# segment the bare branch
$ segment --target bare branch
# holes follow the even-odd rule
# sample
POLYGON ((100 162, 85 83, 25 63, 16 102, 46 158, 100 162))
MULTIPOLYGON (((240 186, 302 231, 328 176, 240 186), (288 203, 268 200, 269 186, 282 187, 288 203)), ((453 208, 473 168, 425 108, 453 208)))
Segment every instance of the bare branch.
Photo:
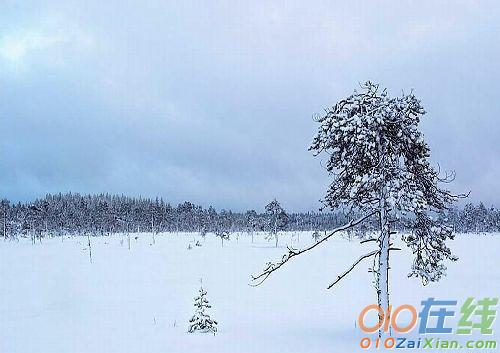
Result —
POLYGON ((326 288, 330 289, 336 284, 349 273, 363 260, 379 253, 379 250, 375 250, 362 256, 355 261, 347 270, 337 277, 337 279, 326 288))
POLYGON ((326 241, 335 234, 342 231, 346 230, 357 225, 361 223, 372 216, 377 212, 373 212, 360 218, 351 221, 345 225, 337 228, 328 235, 323 238, 317 242, 301 250, 295 249, 288 247, 288 252, 282 256, 281 260, 274 263, 268 262, 265 268, 262 273, 256 276, 252 276, 252 281, 257 281, 257 283, 249 285, 253 286, 257 286, 261 284, 274 272, 280 268, 292 258, 296 256, 300 255, 316 247, 322 243, 326 241))

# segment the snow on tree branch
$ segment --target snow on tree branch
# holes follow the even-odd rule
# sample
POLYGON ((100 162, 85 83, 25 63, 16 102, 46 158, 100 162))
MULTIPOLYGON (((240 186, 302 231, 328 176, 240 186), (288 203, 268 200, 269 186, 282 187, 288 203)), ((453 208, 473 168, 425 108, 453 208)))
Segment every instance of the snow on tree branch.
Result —
MULTIPOLYGON (((443 219, 432 221, 428 214, 451 212, 451 205, 460 198, 468 196, 463 194, 455 195, 439 186, 454 180, 454 172, 442 174, 440 167, 434 168, 429 163, 430 149, 419 130, 419 123, 426 113, 420 101, 412 92, 396 97, 390 97, 385 89, 381 90, 377 84, 367 82, 362 89, 341 100, 317 119, 319 126, 310 148, 316 156, 325 151, 327 158, 325 169, 334 177, 322 202, 333 210, 342 207, 364 211, 378 210, 380 234, 377 240, 379 245, 378 264, 374 270, 380 301, 388 307, 388 281, 390 244, 395 224, 407 216, 416 220, 408 222, 411 235, 403 238, 415 254, 415 258, 410 276, 421 277, 423 284, 440 279, 446 269, 442 262, 446 259, 456 260, 444 242, 453 238, 451 234, 452 228, 446 225, 443 219)), ((340 279, 366 257, 361 257, 340 279)))
POLYGON ((413 235, 403 238, 416 256, 410 276, 420 276, 424 284, 440 279, 446 268, 441 262, 445 259, 456 260, 444 242, 451 238, 451 228, 437 222, 432 222, 428 214, 450 212, 452 203, 467 195, 453 195, 450 191, 440 188, 439 184, 453 180, 455 174, 440 175, 440 168, 435 169, 429 164, 430 150, 419 130, 419 124, 426 111, 412 92, 396 97, 390 97, 385 89, 380 90, 378 85, 368 81, 357 91, 325 111, 325 115, 315 118, 320 125, 309 149, 316 156, 324 152, 327 158, 325 168, 333 179, 322 202, 333 211, 343 208, 359 212, 367 216, 338 229, 325 238, 302 250, 289 249, 279 262, 269 263, 261 274, 252 278, 259 285, 292 258, 310 250, 325 241, 338 231, 347 229, 377 213, 379 235, 375 240, 379 248, 361 256, 327 288, 332 287, 348 274, 365 259, 373 257, 375 281, 378 303, 384 311, 390 308, 389 287, 390 253, 395 249, 391 238, 395 233, 395 224, 408 215, 415 217, 416 221, 411 224, 413 235))
POLYGON ((403 239, 412 250, 415 256, 409 277, 420 277, 424 285, 437 281, 445 274, 446 267, 442 262, 446 259, 456 262, 459 258, 452 254, 450 249, 446 244, 446 240, 455 238, 452 232, 452 227, 440 224, 432 219, 425 213, 419 213, 415 220, 412 234, 403 237, 403 239))
POLYGON ((418 125, 425 112, 420 102, 413 93, 403 95, 399 97, 389 97, 386 90, 380 90, 378 85, 368 82, 362 86, 362 92, 357 92, 338 102, 333 108, 326 110, 326 114, 316 119, 320 125, 309 149, 316 155, 327 151, 328 158, 325 168, 334 178, 323 202, 332 209, 342 206, 365 209, 377 208, 381 189, 386 188, 386 197, 389 207, 404 214, 408 212, 412 213, 427 210, 442 210, 462 195, 455 195, 438 187, 438 182, 453 180, 453 173, 440 177, 440 169, 434 169, 429 163, 430 149, 423 139, 423 135, 418 129, 418 125))
POLYGON ((206 311, 211 308, 211 306, 207 298, 207 292, 200 286, 199 295, 195 299, 194 307, 196 308, 195 313, 189 321, 189 325, 188 332, 191 333, 198 332, 207 333, 209 332, 215 335, 217 332, 217 328, 218 322, 212 319, 206 311))
POLYGON ((327 240, 335 234, 342 231, 346 230, 357 225, 361 223, 372 216, 377 212, 373 212, 360 218, 351 221, 345 225, 337 228, 329 234, 313 244, 301 250, 295 249, 288 247, 288 252, 282 256, 281 260, 275 263, 269 262, 266 265, 262 273, 258 275, 252 277, 252 281, 255 281, 250 285, 257 286, 261 284, 274 272, 280 268, 286 263, 294 257, 302 254, 306 252, 311 250, 327 240))
POLYGON ((353 270, 361 261, 365 259, 376 255, 380 253, 380 251, 379 250, 375 250, 361 256, 345 271, 340 275, 337 278, 334 282, 330 284, 327 288, 330 289, 335 285, 343 278, 353 270))

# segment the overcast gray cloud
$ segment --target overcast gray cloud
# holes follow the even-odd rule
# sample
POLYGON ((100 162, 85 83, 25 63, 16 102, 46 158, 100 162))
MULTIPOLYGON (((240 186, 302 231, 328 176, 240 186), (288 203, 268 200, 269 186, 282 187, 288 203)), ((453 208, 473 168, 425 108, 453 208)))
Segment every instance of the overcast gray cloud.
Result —
POLYGON ((500 5, 493 1, 444 2, 404 1, 371 2, 293 1, 219 1, 210 3, 203 1, 22 1, 4 1, 0 5, 0 135, 0 196, 15 200, 29 200, 53 191, 106 192, 162 197, 175 203, 186 200, 233 209, 260 208, 271 198, 278 197, 289 210, 316 209, 329 181, 323 169, 307 150, 316 128, 312 116, 348 94, 361 82, 370 79, 380 82, 394 94, 414 88, 429 113, 422 127, 432 148, 434 161, 458 173, 453 190, 471 190, 471 199, 497 205, 500 189, 499 106, 500 77, 498 61, 500 51, 499 30, 500 5))

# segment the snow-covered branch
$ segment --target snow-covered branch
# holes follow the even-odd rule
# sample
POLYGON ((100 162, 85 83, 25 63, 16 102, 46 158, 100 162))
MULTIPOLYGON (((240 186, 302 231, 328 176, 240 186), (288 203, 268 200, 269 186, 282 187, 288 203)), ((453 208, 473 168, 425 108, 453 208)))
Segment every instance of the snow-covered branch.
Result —
POLYGON ((311 250, 326 241, 334 235, 339 232, 344 231, 361 223, 367 219, 373 216, 376 212, 372 212, 360 218, 351 221, 343 226, 339 227, 334 230, 329 234, 320 240, 313 244, 303 249, 299 250, 288 247, 288 252, 282 256, 281 260, 274 263, 268 262, 265 268, 262 273, 256 276, 252 276, 252 281, 257 282, 250 285, 257 286, 263 283, 271 274, 279 269, 292 258, 299 255, 311 250))
POLYGON ((348 269, 338 276, 334 282, 330 284, 327 288, 330 289, 335 285, 343 278, 353 270, 361 261, 365 259, 376 255, 379 254, 380 250, 375 250, 359 257, 348 269))

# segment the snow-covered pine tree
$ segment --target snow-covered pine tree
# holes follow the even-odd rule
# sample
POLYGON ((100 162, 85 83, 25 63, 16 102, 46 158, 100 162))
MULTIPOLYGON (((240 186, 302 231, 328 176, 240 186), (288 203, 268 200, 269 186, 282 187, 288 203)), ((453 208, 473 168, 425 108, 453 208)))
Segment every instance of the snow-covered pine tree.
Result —
POLYGON ((267 222, 268 238, 275 238, 275 246, 278 247, 278 242, 279 232, 285 229, 288 222, 288 216, 278 201, 275 199, 265 206, 265 211, 267 218, 267 222))
POLYGON ((325 151, 328 157, 325 167, 333 179, 327 191, 324 204, 333 210, 343 207, 365 215, 335 230, 312 245, 302 250, 291 249, 276 263, 269 263, 261 274, 253 277, 254 281, 262 282, 292 258, 310 250, 327 240, 337 232, 344 231, 375 217, 378 221, 378 237, 362 243, 369 244, 376 243, 376 248, 361 256, 327 288, 331 288, 365 259, 372 258, 374 262, 375 285, 379 304, 384 311, 389 307, 389 255, 392 250, 400 250, 393 247, 393 237, 395 233, 395 223, 402 217, 413 217, 410 227, 412 234, 403 238, 416 257, 409 275, 420 277, 424 285, 431 281, 437 281, 445 273, 444 259, 457 260, 446 245, 446 240, 452 239, 451 228, 431 220, 431 214, 443 212, 459 197, 439 187, 440 182, 450 182, 454 174, 447 174, 443 177, 429 163, 430 150, 418 128, 419 123, 425 112, 420 102, 412 93, 392 98, 376 84, 367 81, 361 90, 340 101, 317 120, 320 126, 310 148, 316 156, 325 151))
POLYGON ((188 333, 200 332, 205 333, 211 332, 215 335, 217 332, 217 321, 211 319, 209 315, 206 310, 212 307, 206 297, 207 293, 202 287, 200 287, 198 295, 195 299, 195 313, 189 321, 188 333))
POLYGON ((219 215, 216 216, 214 228, 214 232, 215 236, 220 238, 221 240, 221 245, 223 248, 224 244, 224 240, 229 240, 230 238, 230 230, 232 225, 232 221, 229 212, 222 210, 219 215))
POLYGON ((357 92, 338 103, 323 116, 318 119, 320 126, 310 148, 316 155, 324 151, 328 153, 327 170, 333 176, 333 180, 327 192, 324 203, 332 209, 345 206, 376 215, 379 220, 379 235, 377 239, 378 249, 365 257, 376 257, 375 274, 379 305, 385 310, 389 307, 389 253, 393 250, 391 237, 394 233, 394 224, 400 216, 412 214, 416 217, 412 225, 414 237, 420 242, 434 244, 431 251, 425 247, 415 246, 413 238, 404 238, 417 256, 411 274, 422 278, 423 283, 438 280, 446 268, 441 262, 445 259, 455 260, 445 243, 446 240, 452 238, 450 228, 431 223, 427 212, 441 212, 450 206, 458 197, 445 190, 440 189, 438 183, 444 181, 451 181, 451 174, 441 178, 439 174, 429 163, 430 150, 418 128, 419 123, 425 112, 420 102, 412 93, 392 98, 376 84, 368 82, 362 88, 362 92, 357 92), (427 253, 429 261, 422 261, 423 253, 427 253))
POLYGON ((252 244, 254 241, 254 232, 256 231, 258 223, 258 216, 255 210, 250 210, 245 213, 245 230, 246 232, 251 234, 251 238, 252 244))

